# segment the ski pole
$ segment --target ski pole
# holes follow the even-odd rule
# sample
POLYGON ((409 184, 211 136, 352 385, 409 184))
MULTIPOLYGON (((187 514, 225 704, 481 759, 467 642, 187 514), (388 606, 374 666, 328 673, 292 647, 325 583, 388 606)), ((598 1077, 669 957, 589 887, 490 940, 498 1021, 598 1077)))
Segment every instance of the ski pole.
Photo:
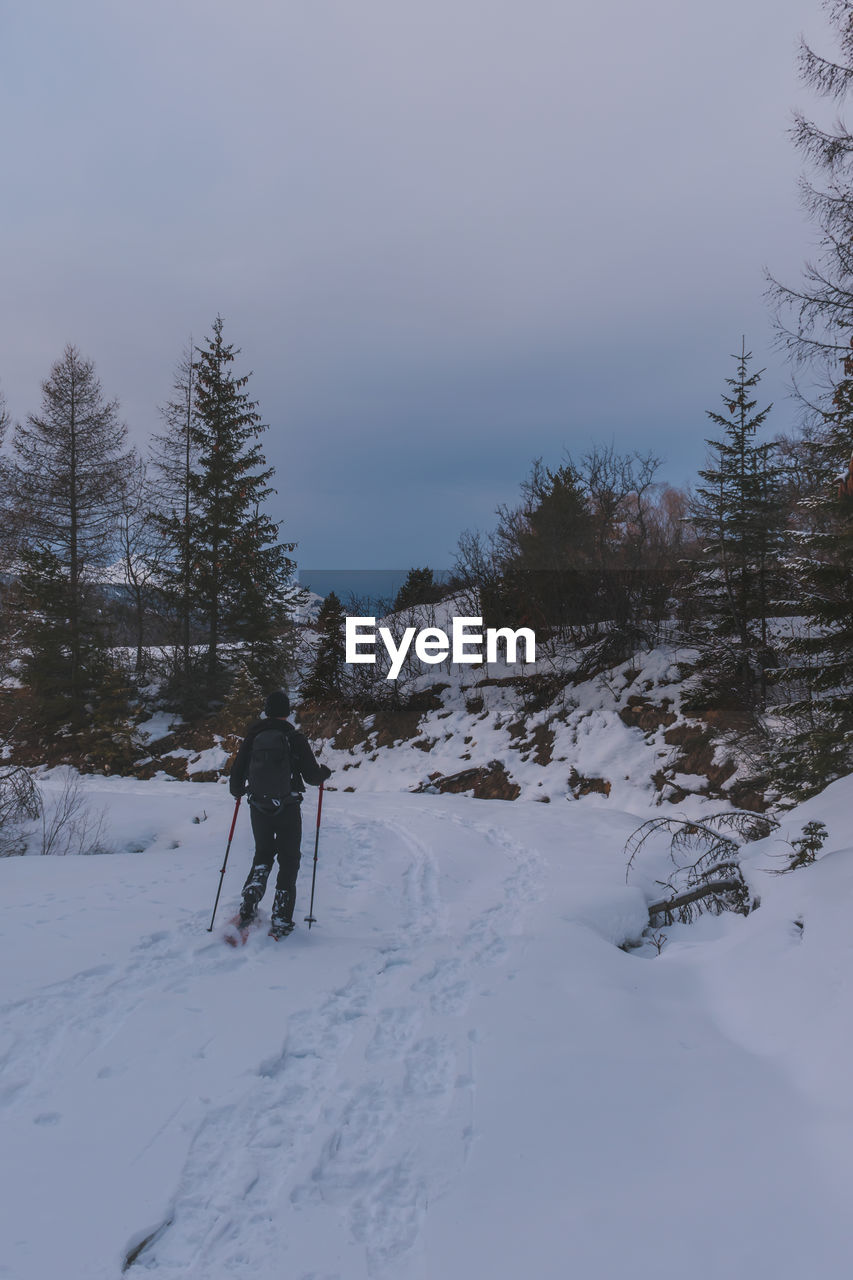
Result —
POLYGON ((232 821, 229 833, 225 856, 221 870, 219 883, 210 924, 207 931, 212 932, 225 872, 229 854, 237 819, 241 799, 238 795, 236 802, 232 821))
POLYGON ((317 865, 318 857, 318 850, 323 794, 323 782, 321 781, 319 789, 315 842, 313 865, 311 895, 309 910, 309 914, 304 918, 308 925, 310 930, 312 924, 317 921, 313 914, 313 907, 317 865))

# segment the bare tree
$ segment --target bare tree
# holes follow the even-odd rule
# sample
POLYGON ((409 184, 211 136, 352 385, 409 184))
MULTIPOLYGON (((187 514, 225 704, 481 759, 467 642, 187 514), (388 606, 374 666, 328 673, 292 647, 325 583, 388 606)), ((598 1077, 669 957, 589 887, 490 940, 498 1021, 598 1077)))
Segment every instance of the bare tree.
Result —
POLYGON ((21 825, 25 820, 36 818, 40 811, 39 796, 29 769, 4 760, 0 764, 0 856, 9 856, 25 852, 26 843, 21 831, 21 825))
POLYGON ((630 521, 634 549, 640 549, 646 542, 646 511, 657 473, 662 464, 661 459, 650 453, 618 454, 612 444, 608 446, 596 446, 581 458, 578 470, 586 490, 594 522, 597 553, 602 567, 607 565, 613 548, 624 543, 630 521))
POLYGON ((55 793, 51 802, 46 803, 43 796, 40 802, 41 826, 40 852, 43 856, 92 855, 107 852, 104 842, 106 825, 106 817, 103 809, 93 809, 86 799, 78 774, 72 768, 65 768, 60 790, 55 793))
POLYGON ((143 459, 134 453, 128 469, 118 520, 118 540, 124 582, 132 599, 136 651, 135 670, 137 675, 143 674, 145 663, 145 625, 160 572, 164 548, 163 537, 156 508, 155 491, 143 459))

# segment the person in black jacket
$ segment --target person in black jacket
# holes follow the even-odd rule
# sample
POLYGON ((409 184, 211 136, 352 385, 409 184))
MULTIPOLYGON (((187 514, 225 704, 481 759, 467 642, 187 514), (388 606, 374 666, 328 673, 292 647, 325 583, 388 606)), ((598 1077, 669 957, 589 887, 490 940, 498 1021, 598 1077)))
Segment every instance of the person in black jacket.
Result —
POLYGON ((247 793, 255 845, 254 861, 243 888, 238 925, 245 927, 253 921, 265 891, 274 860, 279 860, 271 922, 271 931, 279 937, 292 930, 297 878, 301 855, 301 802, 305 782, 317 786, 331 775, 330 768, 317 762, 307 740, 286 718, 290 712, 290 700, 285 692, 278 690, 269 694, 264 709, 264 717, 249 728, 239 749, 230 773, 230 792, 235 798, 247 793), (264 796, 253 796, 248 788, 253 745, 258 735, 274 729, 286 735, 286 745, 290 763, 291 777, 282 787, 284 794, 282 800, 271 800, 264 796))

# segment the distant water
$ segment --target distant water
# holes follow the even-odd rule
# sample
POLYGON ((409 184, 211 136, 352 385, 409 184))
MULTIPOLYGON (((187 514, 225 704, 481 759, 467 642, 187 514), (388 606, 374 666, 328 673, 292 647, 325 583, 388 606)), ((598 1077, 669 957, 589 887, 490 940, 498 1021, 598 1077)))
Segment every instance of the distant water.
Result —
MULTIPOLYGON (((374 607, 392 602, 408 574, 408 569, 309 569, 300 567, 298 573, 299 583, 319 596, 324 597, 334 590, 347 610, 352 611, 352 605, 374 607)), ((444 581, 450 576, 448 570, 434 570, 434 579, 439 582, 444 581)))

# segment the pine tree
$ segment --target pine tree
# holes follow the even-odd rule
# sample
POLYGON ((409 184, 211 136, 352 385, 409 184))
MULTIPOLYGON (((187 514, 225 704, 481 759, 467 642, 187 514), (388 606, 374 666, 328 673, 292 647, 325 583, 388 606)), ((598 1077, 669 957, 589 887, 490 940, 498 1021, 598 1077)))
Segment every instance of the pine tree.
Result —
POLYGON ((10 417, 8 411, 4 392, 0 386, 0 450, 2 450, 6 434, 10 424, 10 417))
POLYGON ((816 789, 853 768, 853 478, 853 352, 845 357, 833 396, 832 407, 817 441, 812 442, 819 482, 815 492, 801 501, 799 526, 794 533, 789 569, 797 587, 796 609, 802 621, 788 648, 787 682, 793 693, 784 713, 789 723, 778 753, 777 767, 788 790, 797 796, 816 789))
POLYGON ((262 714, 265 698, 264 690, 251 673, 245 663, 240 663, 236 670, 221 712, 217 717, 217 724, 220 732, 226 735, 243 735, 248 723, 257 719, 262 714))
POLYGON ((134 762, 142 753, 143 739, 136 726, 133 714, 133 696, 135 692, 128 673, 119 662, 110 660, 105 654, 92 702, 91 723, 86 732, 84 741, 85 757, 90 766, 99 772, 109 775, 129 772, 134 762))
POLYGON ((398 612, 415 606, 436 603, 441 597, 441 587, 435 582, 433 570, 427 567, 422 568, 411 568, 407 574, 406 580, 397 592, 393 605, 393 611, 398 612))
POLYGON ((8 586, 4 579, 12 567, 17 549, 17 531, 13 505, 11 499, 7 464, 2 455, 3 446, 10 422, 3 390, 0 386, 0 681, 5 678, 12 652, 13 638, 13 628, 7 603, 8 586))
MULTIPOLYGON (((253 646, 272 645, 287 623, 295 565, 288 555, 295 545, 278 542, 279 527, 263 510, 262 503, 273 492, 268 483, 274 471, 266 465, 258 439, 265 428, 255 403, 245 390, 250 375, 235 376, 231 368, 240 351, 223 340, 223 319, 218 316, 205 346, 196 349, 195 386, 190 438, 198 457, 188 488, 192 541, 192 604, 204 629, 206 652, 205 692, 208 703, 221 699, 227 683, 222 648, 224 640, 243 640, 253 646)), ((181 545, 172 540, 173 550, 180 552, 181 545)))
POLYGON ((820 231, 820 247, 817 259, 806 264, 802 284, 795 288, 770 278, 770 295, 777 305, 777 326, 795 363, 817 363, 831 373, 837 369, 839 360, 844 358, 848 335, 853 325, 853 171, 853 135, 844 123, 841 109, 853 87, 853 3, 849 0, 822 0, 835 30, 838 54, 827 58, 802 40, 798 65, 802 81, 819 95, 839 105, 835 123, 826 129, 799 112, 794 115, 793 142, 809 165, 816 169, 816 177, 804 176, 801 185, 804 207, 820 231))
POLYGON ((286 555, 296 547, 294 543, 280 544, 274 541, 279 527, 265 517, 257 503, 251 517, 238 533, 235 542, 236 564, 246 566, 248 572, 241 586, 240 595, 226 619, 229 634, 242 640, 242 662, 258 684, 266 690, 286 686, 293 663, 297 639, 294 617, 297 610, 304 606, 309 594, 294 581, 296 564, 286 555))
POLYGON ((527 481, 522 485, 523 503, 517 508, 498 508, 499 523, 493 539, 500 578, 494 588, 483 592, 482 608, 489 625, 526 625, 544 633, 560 633, 585 624, 597 614, 596 603, 600 595, 601 577, 596 560, 594 521, 580 471, 570 460, 555 470, 547 469, 537 459, 527 481))
POLYGON ((173 663, 169 694, 188 715, 198 708, 195 684, 197 674, 193 658, 194 579, 195 505, 195 481, 199 452, 194 426, 196 375, 191 339, 182 354, 175 372, 171 399, 159 409, 166 430, 153 437, 152 461, 158 477, 154 518, 160 534, 162 547, 168 548, 168 554, 156 556, 155 574, 174 632, 173 663))
POLYGON ((330 592, 323 601, 316 622, 318 638, 314 661, 300 693, 304 701, 323 702, 334 701, 342 695, 345 660, 345 609, 335 592, 330 592))
POLYGON ((703 707, 731 704, 758 711, 766 694, 766 669, 774 662, 768 635, 783 517, 772 444, 755 442, 772 406, 756 411, 757 401, 753 394, 763 371, 749 373, 750 354, 744 344, 736 360, 736 376, 725 379, 729 390, 721 395, 726 413, 710 410, 706 414, 722 431, 722 438, 705 440, 710 452, 708 464, 699 474, 704 484, 697 489, 691 517, 703 555, 685 592, 689 640, 702 651, 694 701, 703 707))
MULTIPOLYGON (((34 711, 32 728, 46 736, 55 735, 59 730, 70 734, 76 711, 72 698, 71 685, 72 659, 67 625, 70 612, 70 593, 67 575, 57 555, 50 549, 27 546, 22 550, 17 581, 11 595, 12 609, 18 623, 20 674, 32 700, 34 711)), ((89 669, 88 653, 79 654, 79 666, 84 672, 89 669)))
POLYGON ((68 654, 68 715, 75 731, 82 726, 92 673, 89 669, 94 651, 102 645, 98 603, 93 586, 115 552, 116 524, 131 458, 126 448, 126 428, 119 418, 117 401, 105 401, 92 361, 84 359, 76 348, 69 344, 42 387, 42 411, 28 416, 26 426, 17 426, 14 436, 15 463, 10 469, 10 483, 16 508, 25 523, 30 556, 29 590, 36 593, 43 582, 46 594, 42 619, 60 631, 49 644, 68 654))

